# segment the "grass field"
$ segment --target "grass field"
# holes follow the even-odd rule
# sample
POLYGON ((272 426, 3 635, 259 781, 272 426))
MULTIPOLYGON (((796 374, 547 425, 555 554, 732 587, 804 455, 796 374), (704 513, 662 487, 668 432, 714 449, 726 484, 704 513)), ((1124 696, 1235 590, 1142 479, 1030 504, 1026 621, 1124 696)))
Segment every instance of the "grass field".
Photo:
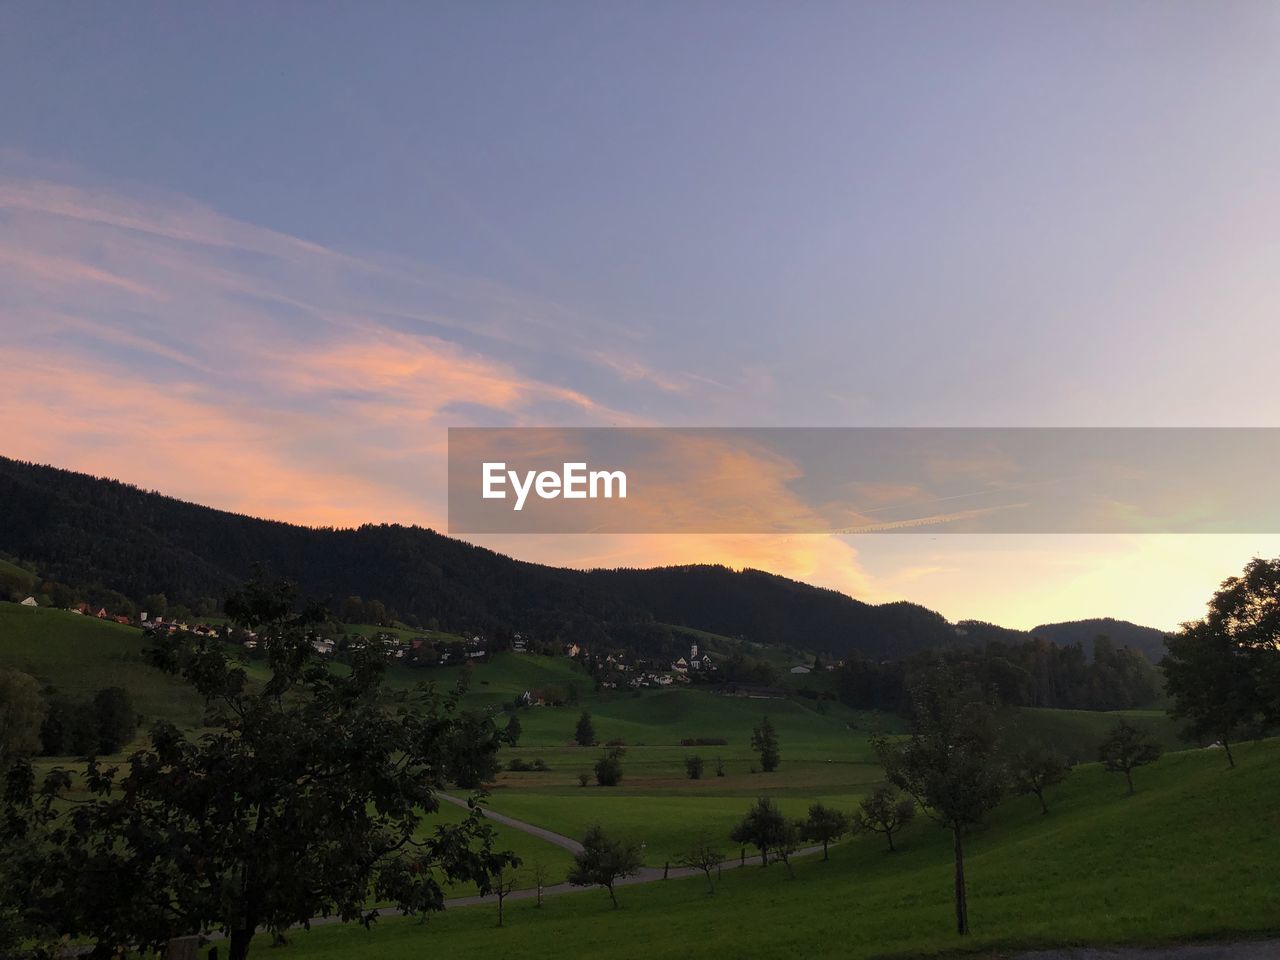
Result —
POLYGON ((204 712, 200 698, 184 683, 166 676, 142 660, 144 641, 142 632, 135 628, 55 609, 26 607, 16 603, 0 602, 0 666, 15 668, 32 674, 42 685, 53 685, 58 691, 84 697, 104 687, 120 686, 129 692, 146 725, 156 718, 166 718, 188 727, 198 724, 204 712))
MULTIPOLYGON (((1242 746, 1237 769, 1228 771, 1218 750, 1174 753, 1135 774, 1139 793, 1126 798, 1122 778, 1088 764, 1050 795, 1051 814, 1041 817, 1034 799, 1009 800, 968 844, 972 935, 963 946, 972 950, 1080 943, 1139 943, 1280 933, 1280 740, 1242 746)), ((372 929, 327 927, 293 935, 289 955, 310 960, 355 956, 408 959, 428 952, 449 956, 520 956, 534 960, 582 956, 655 960, 748 956, 761 959, 919 957, 952 951, 962 944, 951 932, 951 853, 947 835, 925 819, 906 831, 898 854, 889 855, 878 837, 857 838, 834 848, 831 861, 798 863, 794 881, 779 867, 726 872, 714 897, 706 895, 701 880, 675 880, 621 889, 618 912, 598 890, 551 899, 539 910, 528 902, 510 904, 505 930, 495 929, 493 907, 456 909, 422 924, 401 919, 385 919, 372 929)), ((680 811, 674 808, 651 814, 655 819, 680 811)))

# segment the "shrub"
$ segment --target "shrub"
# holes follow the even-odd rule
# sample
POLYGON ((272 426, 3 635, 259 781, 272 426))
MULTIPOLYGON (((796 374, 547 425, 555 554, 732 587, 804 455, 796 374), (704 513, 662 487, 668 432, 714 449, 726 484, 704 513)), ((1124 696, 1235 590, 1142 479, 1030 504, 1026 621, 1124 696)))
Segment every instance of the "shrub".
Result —
POLYGON ((702 746, 723 746, 728 744, 727 740, 723 738, 699 737, 694 738, 685 738, 680 741, 680 745, 685 747, 702 746))
POLYGON ((702 757, 698 755, 691 755, 684 758, 685 767, 688 778, 696 780, 702 777, 704 766, 704 762, 702 757))

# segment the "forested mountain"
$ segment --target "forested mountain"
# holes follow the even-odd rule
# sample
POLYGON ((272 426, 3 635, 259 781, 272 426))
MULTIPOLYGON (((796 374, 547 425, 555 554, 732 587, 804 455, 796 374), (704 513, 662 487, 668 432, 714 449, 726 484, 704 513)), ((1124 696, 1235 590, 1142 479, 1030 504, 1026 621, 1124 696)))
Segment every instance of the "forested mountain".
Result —
MULTIPOLYGON (((309 528, 249 517, 184 502, 113 480, 0 458, 0 551, 36 563, 45 580, 108 591, 138 601, 150 594, 165 594, 169 601, 207 609, 262 562, 273 572, 296 580, 304 593, 337 605, 352 595, 379 601, 405 621, 457 632, 522 631, 544 640, 560 639, 592 644, 610 642, 657 654, 677 648, 667 623, 754 641, 843 656, 853 653, 872 659, 899 658, 926 649, 980 643, 988 638, 952 626, 939 613, 905 602, 876 605, 760 571, 734 571, 717 566, 575 571, 519 561, 422 528, 382 524, 350 529, 309 528)), ((1029 634, 981 625, 1007 640, 1029 634)))
POLYGON ((1112 618, 1095 618, 1086 620, 1039 625, 1030 632, 1062 646, 1080 644, 1091 659, 1094 654, 1094 640, 1099 636, 1108 637, 1116 647, 1129 647, 1142 653, 1153 663, 1157 663, 1165 656, 1164 631, 1112 618))

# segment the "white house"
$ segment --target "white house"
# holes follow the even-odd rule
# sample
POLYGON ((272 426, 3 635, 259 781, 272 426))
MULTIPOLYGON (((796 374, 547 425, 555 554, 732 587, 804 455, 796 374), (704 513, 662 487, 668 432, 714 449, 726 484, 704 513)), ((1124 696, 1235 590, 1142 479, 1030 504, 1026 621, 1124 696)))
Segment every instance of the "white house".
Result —
POLYGON ((790 669, 790 673, 800 675, 809 674, 813 671, 810 666, 801 664, 793 667, 790 669))
POLYGON ((21 601, 21 605, 32 607, 39 606, 36 600, 33 596, 29 596, 21 601))

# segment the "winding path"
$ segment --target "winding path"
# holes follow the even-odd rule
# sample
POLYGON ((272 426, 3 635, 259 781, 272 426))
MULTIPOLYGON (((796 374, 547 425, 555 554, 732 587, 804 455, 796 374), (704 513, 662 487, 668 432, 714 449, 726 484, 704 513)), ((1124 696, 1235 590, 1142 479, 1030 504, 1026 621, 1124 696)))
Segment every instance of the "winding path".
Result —
MULTIPOLYGON (((579 841, 518 819, 481 807, 481 811, 486 819, 524 832, 575 853, 581 852, 583 848, 579 841)), ((678 879, 703 875, 700 869, 688 867, 671 867, 666 870, 645 865, 634 875, 618 880, 618 886, 648 883, 665 879, 678 879)), ((446 909, 496 902, 494 895, 473 895, 445 900, 446 909)), ((582 887, 563 882, 542 887, 543 897, 583 891, 582 887)), ((725 870, 736 869, 756 862, 759 857, 754 856, 725 861, 717 867, 717 874, 725 870)), ((538 890, 530 888, 513 891, 505 898, 513 901, 536 898, 538 890)), ((467 801, 448 794, 438 793, 439 799, 469 810, 467 801)), ((792 857, 804 857, 822 852, 821 844, 797 850, 792 857)))

